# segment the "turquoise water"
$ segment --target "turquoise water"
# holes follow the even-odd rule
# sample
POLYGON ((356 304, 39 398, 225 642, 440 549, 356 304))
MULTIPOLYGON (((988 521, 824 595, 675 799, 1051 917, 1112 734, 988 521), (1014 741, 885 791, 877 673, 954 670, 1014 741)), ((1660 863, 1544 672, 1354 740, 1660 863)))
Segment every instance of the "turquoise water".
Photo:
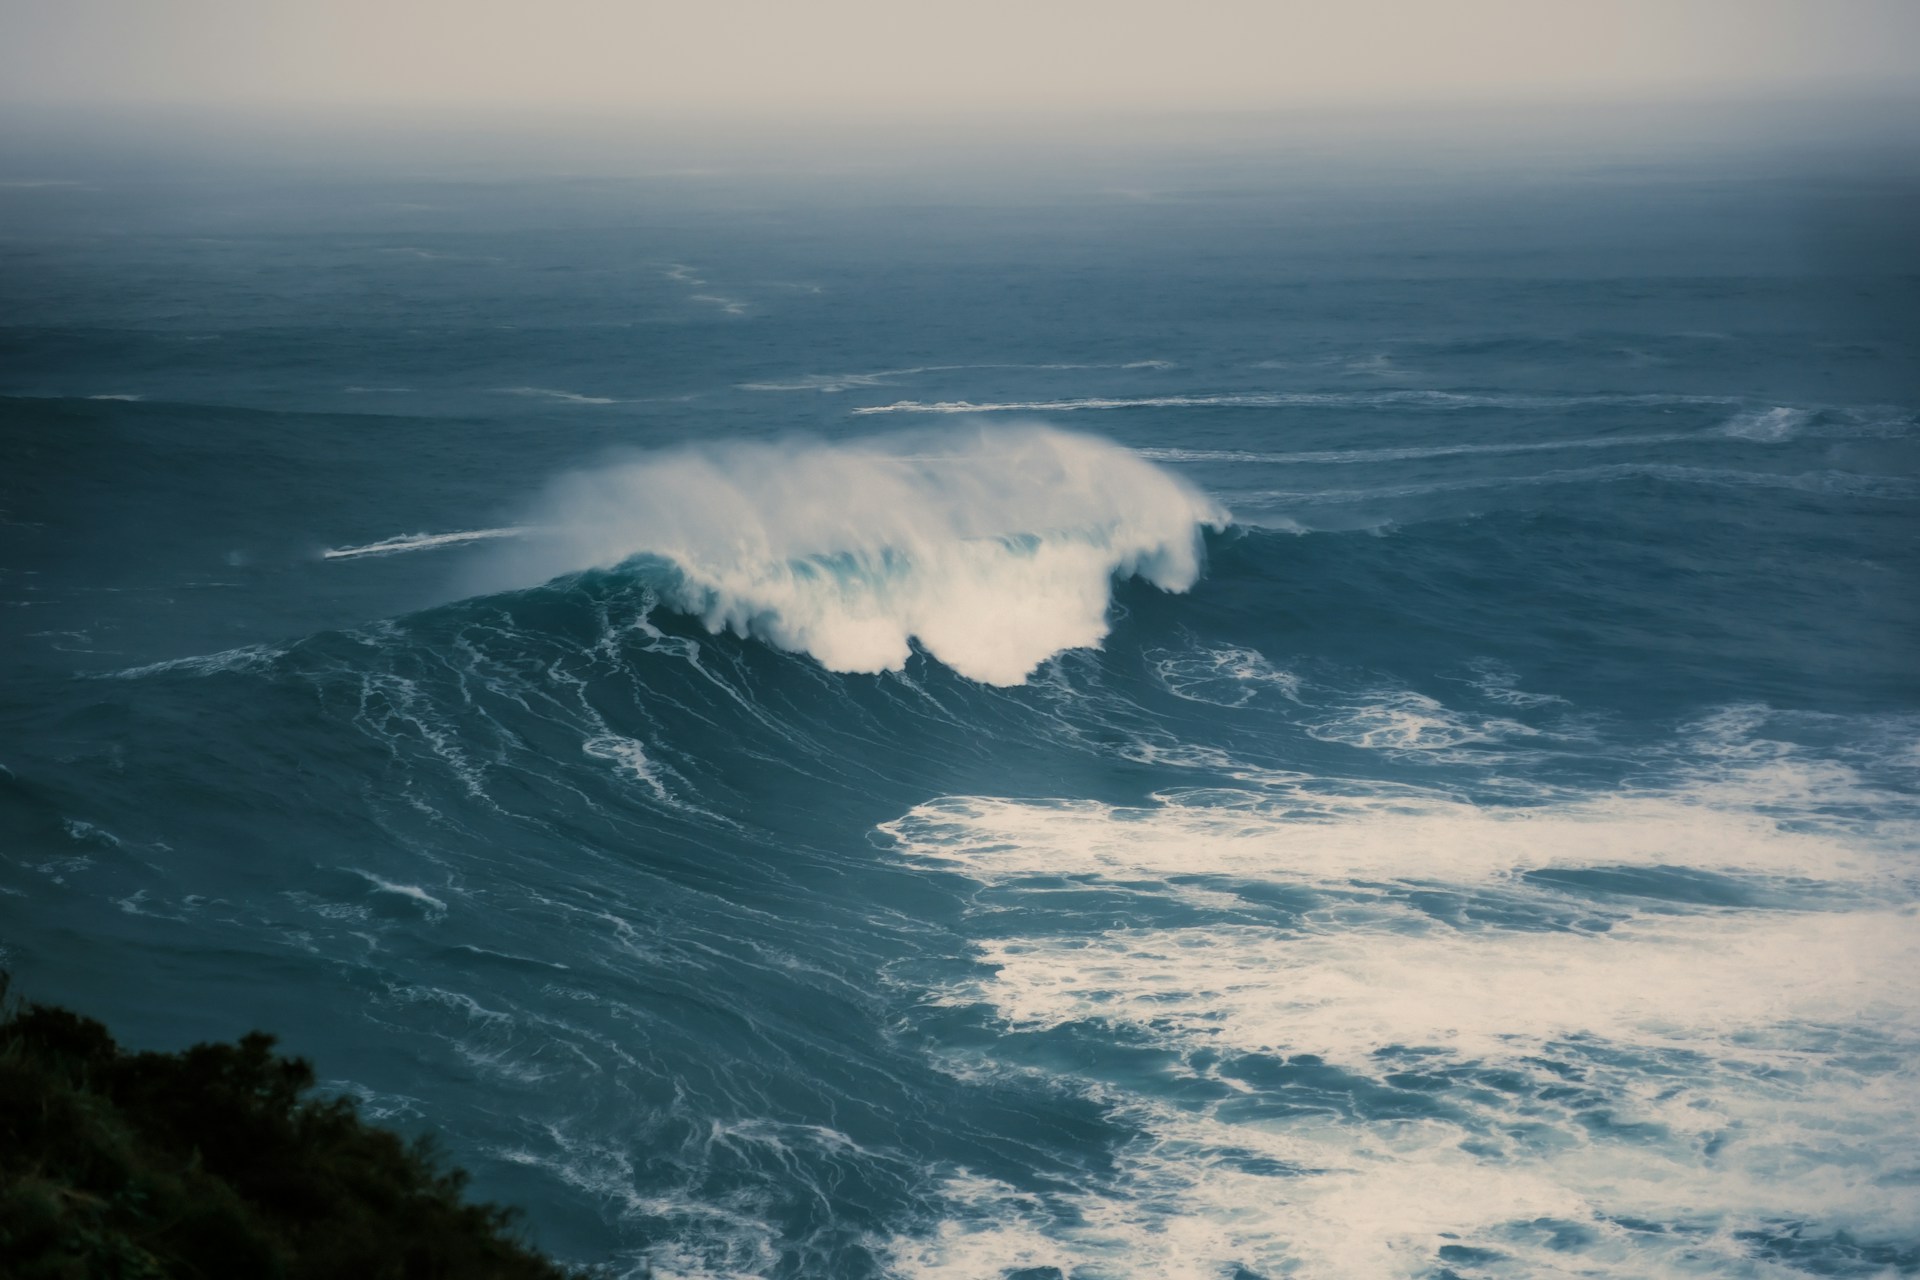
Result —
POLYGON ((1078 160, 1026 178, 898 172, 401 179, 339 173, 16 168, 0 192, 0 635, 0 958, 29 996, 75 1004, 143 1047, 271 1028, 380 1119, 440 1135, 483 1194, 525 1205, 535 1240, 565 1258, 665 1276, 1130 1277, 1871 1276, 1920 1273, 1920 871, 1916 870, 1920 273, 1898 220, 1913 187, 1879 161, 1730 154, 1347 167, 1283 150, 1078 160))

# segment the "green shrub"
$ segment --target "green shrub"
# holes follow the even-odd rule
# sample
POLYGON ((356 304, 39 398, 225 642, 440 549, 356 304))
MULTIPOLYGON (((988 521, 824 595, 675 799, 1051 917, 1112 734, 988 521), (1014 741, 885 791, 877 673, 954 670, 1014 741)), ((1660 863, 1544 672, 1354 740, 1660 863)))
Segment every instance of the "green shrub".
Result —
POLYGON ((6 977, 0 973, 0 1275, 36 1280, 259 1277, 263 1280, 555 1280, 572 1275, 517 1240, 515 1211, 464 1199, 467 1176, 446 1166, 427 1140, 410 1141, 362 1121, 349 1099, 312 1097, 315 1075, 307 1061, 276 1055, 273 1037, 256 1032, 233 1044, 200 1044, 176 1054, 121 1051, 102 1024, 54 1006, 5 1006, 6 977))

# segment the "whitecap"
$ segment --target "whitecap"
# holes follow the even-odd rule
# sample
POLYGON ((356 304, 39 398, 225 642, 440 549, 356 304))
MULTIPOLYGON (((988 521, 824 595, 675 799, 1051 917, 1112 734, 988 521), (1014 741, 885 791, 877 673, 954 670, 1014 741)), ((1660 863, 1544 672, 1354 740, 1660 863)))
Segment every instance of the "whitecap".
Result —
POLYGON ((701 618, 709 629, 757 637, 783 649, 810 653, 832 671, 898 671, 918 645, 962 675, 991 684, 1019 684, 1050 654, 1103 641, 1114 578, 1137 576, 1170 592, 1190 589, 1202 570, 1202 526, 1224 527, 1228 514, 1194 487, 1110 442, 1039 427, 977 428, 955 432, 917 433, 830 444, 746 444, 643 455, 563 478, 536 508, 540 535, 505 549, 475 575, 490 587, 523 585, 589 567, 622 565, 648 574, 663 601, 701 618))
POLYGON ((1772 443, 1791 439, 1808 425, 1815 415, 1809 410, 1783 406, 1746 411, 1732 417, 1718 429, 1718 434, 1751 441, 1772 443))

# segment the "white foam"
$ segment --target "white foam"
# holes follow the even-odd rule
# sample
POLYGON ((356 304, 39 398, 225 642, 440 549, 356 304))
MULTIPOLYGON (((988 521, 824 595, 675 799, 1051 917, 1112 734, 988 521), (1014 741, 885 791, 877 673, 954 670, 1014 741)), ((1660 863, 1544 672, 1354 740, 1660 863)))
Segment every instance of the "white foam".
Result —
POLYGON ((420 533, 398 536, 370 544, 328 549, 321 552, 322 559, 342 559, 386 555, 433 549, 481 541, 522 536, 532 531, 518 526, 434 534, 420 533))
POLYGON ((1223 1120, 1221 1106, 1179 1109, 1135 1098, 1115 1104, 1120 1116, 1146 1133, 1117 1152, 1105 1196, 1084 1192, 1048 1199, 962 1173, 942 1189, 958 1212, 930 1235, 892 1241, 895 1267, 913 1280, 969 1280, 1019 1267, 1053 1266, 1066 1274, 1149 1280, 1216 1280, 1243 1267, 1258 1275, 1303 1275, 1338 1280, 1425 1280, 1449 1264, 1443 1248, 1468 1249, 1468 1268, 1454 1274, 1639 1280, 1734 1275, 1786 1280, 1806 1272, 1761 1262, 1739 1231, 1838 1220, 1869 1239, 1904 1238, 1918 1206, 1911 1183, 1873 1177, 1873 1166, 1898 1168, 1916 1113, 1900 1084, 1841 1077, 1803 1090, 1768 1089, 1763 1067, 1750 1093, 1715 1092, 1696 1081, 1661 1074, 1637 1144, 1591 1135, 1574 1104, 1537 1103, 1531 1116, 1507 1116, 1508 1128, 1546 1146, 1527 1153, 1488 1107, 1365 1125, 1344 1120, 1331 1108, 1262 1124, 1223 1120))
POLYGON ((1476 717, 1448 708, 1437 700, 1410 690, 1379 691, 1306 728, 1313 737, 1367 749, 1403 753, 1445 752, 1470 744, 1491 744, 1535 735, 1537 731, 1514 720, 1496 717, 1476 717))
POLYGON ((992 362, 911 366, 863 373, 809 374, 790 381, 778 382, 760 381, 736 384, 740 389, 765 392, 793 392, 808 391, 835 393, 851 389, 879 386, 892 380, 925 373, 983 369, 1015 369, 1053 371, 1107 369, 1139 370, 1144 369, 1162 370, 1174 367, 1170 361, 1147 359, 1116 364, 992 362))
POLYGON ((1891 500, 1905 500, 1920 496, 1920 483, 1904 476, 1869 474, 1831 470, 1793 474, 1693 467, 1662 464, 1627 464, 1617 468, 1600 469, 1621 477, 1639 475, 1674 482, 1738 488, 1777 488, 1817 494, 1891 500))
POLYGON ((121 848, 124 842, 117 836, 108 830, 93 823, 78 819, 68 818, 63 820, 63 825, 68 837, 77 843, 90 844, 112 848, 121 848))
POLYGON ((949 797, 929 802, 882 827, 908 855, 954 867, 991 884, 1033 876, 1091 876, 1137 884, 1199 876, 1336 885, 1389 881, 1425 883, 1512 882, 1526 870, 1680 866, 1716 873, 1871 886, 1900 878, 1902 871, 1861 845, 1821 831, 1796 829, 1743 807, 1744 788, 1713 785, 1659 794, 1611 796, 1545 806, 1495 810, 1411 788, 1382 788, 1356 796, 1280 780, 1265 788, 1170 793, 1154 808, 1117 807, 1086 800, 1020 801, 986 797, 949 797))
POLYGON ((599 405, 607 405, 619 403, 615 398, 594 396, 557 389, 523 386, 496 389, 498 393, 533 398, 548 399, 571 403, 599 405))
POLYGON ((1691 441, 1699 437, 1677 433, 1494 443, 1465 443, 1429 446, 1289 452, 1284 453, 1176 448, 1143 448, 1138 450, 1143 456, 1160 461, 1205 463, 1210 462, 1267 465, 1344 464, 1423 459, 1465 455, 1504 454, 1581 449, 1632 447, 1691 441))
MULTIPOLYGON (((1824 822, 1803 809, 1780 821, 1748 807, 1785 769, 1834 780, 1834 770, 1754 739, 1754 717, 1730 712, 1689 732, 1722 752, 1668 792, 1574 797, 1526 810, 1493 810, 1402 787, 1348 794, 1307 783, 1170 795, 1153 808, 950 797, 884 826, 905 855, 951 867, 980 882, 992 922, 975 944, 976 970, 920 998, 983 1010, 1015 1033, 1095 1036, 1162 1051, 1168 1075, 1205 1088, 1167 1091, 1101 1075, 1099 1055, 1048 1055, 1051 1085, 1079 1090, 1135 1134, 1097 1185, 1039 1195, 958 1170, 942 1190, 953 1212, 932 1231, 889 1242, 895 1269, 917 1280, 954 1280, 1028 1266, 1096 1276, 1214 1280, 1236 1270, 1349 1280, 1426 1277, 1451 1264, 1481 1274, 1570 1277, 1778 1276, 1741 1234, 1792 1224, 1898 1240, 1920 1217, 1909 1144, 1920 1127, 1920 935, 1910 822, 1824 822), (1717 871, 1812 895, 1806 912, 1618 902, 1597 920, 1524 870, 1672 866, 1717 871), (1002 923, 1044 908, 1029 892, 1015 917, 994 910, 1028 881, 1045 890, 1065 876, 1184 903, 1180 925, 1009 934, 1002 923), (1436 885, 1499 902, 1563 903, 1558 915, 1438 913, 1394 885, 1436 885), (1256 925, 1233 884, 1309 886, 1289 923, 1256 925)), ((1032 1073, 973 1050, 954 1053, 950 1066, 971 1076, 1032 1073)))
POLYGON ((1293 672, 1275 667, 1256 650, 1234 646, 1200 647, 1180 653, 1155 652, 1145 655, 1159 682, 1171 693, 1186 700, 1228 707, 1245 706, 1263 692, 1272 692, 1292 701, 1299 702, 1301 681, 1293 672))
POLYGON ((834 444, 740 444, 638 456, 561 479, 535 512, 541 535, 504 548, 479 576, 491 587, 523 585, 592 566, 612 567, 640 557, 665 569, 658 589, 669 604, 703 618, 705 625, 810 654, 836 672, 900 670, 916 642, 960 674, 995 685, 1019 684, 1043 660, 1060 650, 1098 645, 1106 636, 1112 579, 1135 575, 1171 592, 1191 588, 1202 568, 1201 526, 1224 526, 1228 514, 1192 486, 1112 443, 1034 425, 898 435, 834 444))
POLYGON ((352 867, 353 872, 368 881, 378 891, 413 900, 435 914, 444 914, 448 908, 446 902, 434 896, 419 886, 390 881, 374 873, 352 867))
MULTIPOLYGON (((407 760, 418 744, 423 745, 458 777, 470 798, 497 809, 484 788, 486 765, 473 760, 468 749, 471 745, 455 727, 450 725, 416 681, 391 671, 362 671, 358 704, 352 723, 384 744, 397 760, 407 760)), ((413 804, 425 804, 409 790, 405 793, 413 804)))
POLYGON ((1920 495, 1920 484, 1906 477, 1833 471, 1784 473, 1639 462, 1557 470, 1524 476, 1487 476, 1455 480, 1361 488, 1334 489, 1274 490, 1236 494, 1236 501, 1248 503, 1279 502, 1312 505, 1399 499, 1442 493, 1569 484, 1590 484, 1642 479, 1725 488, 1780 489, 1816 494, 1905 501, 1920 495))
POLYGON ((672 799, 653 762, 648 757, 642 744, 632 739, 606 732, 582 743, 584 754, 617 763, 649 788, 657 798, 664 801, 672 799))
POLYGON ((250 645, 206 655, 194 655, 152 663, 107 673, 105 678, 135 679, 162 674, 182 673, 203 676, 227 672, 257 671, 283 655, 285 651, 261 645, 250 645))
POLYGON ((1558 696, 1529 692, 1518 688, 1518 675, 1503 664, 1491 659, 1482 659, 1470 664, 1471 677, 1464 681, 1486 699, 1503 705, 1528 708, 1559 704, 1564 705, 1567 700, 1558 696))
MULTIPOLYGON (((1082 1192, 1051 1213, 1011 1196, 976 1198, 968 1222, 902 1248, 910 1276, 995 1275, 994 1265, 1086 1266, 1117 1277, 1216 1277, 1236 1267, 1367 1280, 1432 1275, 1446 1245, 1494 1250, 1528 1276, 1653 1276, 1716 1273, 1749 1257, 1735 1232, 1808 1219, 1873 1233, 1916 1221, 1920 1190, 1897 1176, 1920 1115, 1920 1092, 1902 1060, 1920 1046, 1914 1025, 1920 918, 1911 911, 1646 918, 1604 933, 1352 927, 1297 938, 1257 929, 1122 930, 1091 939, 994 940, 981 947, 993 976, 947 994, 949 1001, 988 1003, 1009 1026, 1030 1031, 1094 1020, 1202 1063, 1221 1053, 1332 1064, 1377 1089, 1392 1072, 1438 1073, 1453 1080, 1443 1108, 1403 1115, 1348 1115, 1302 1096, 1269 1122, 1235 1119, 1234 1100, 1188 1109, 1085 1082, 1144 1135, 1124 1150, 1107 1193, 1082 1192), (1586 1248, 1553 1249, 1540 1219, 1591 1234, 1586 1248), (1698 1228, 1665 1236, 1621 1229, 1621 1217, 1698 1228), (1836 1035, 1853 1036, 1863 1065, 1834 1061, 1836 1035), (1494 1087, 1468 1085, 1462 1071, 1496 1072, 1494 1087)), ((1261 1087, 1200 1067, 1247 1098, 1261 1087)))
POLYGON ((1790 439, 1808 425, 1814 417, 1813 412, 1805 409, 1781 406, 1760 410, 1751 410, 1735 415, 1718 429, 1720 435, 1758 442, 1778 442, 1790 439))
POLYGON ((904 400, 885 405, 858 407, 851 412, 861 415, 896 413, 935 414, 974 414, 1019 412, 1070 412, 1157 408, 1399 407, 1444 410, 1491 409, 1549 409, 1595 405, 1726 405, 1739 403, 1730 397, 1677 395, 1615 395, 1547 396, 1415 390, 1357 392, 1251 392, 1132 397, 1084 397, 1023 401, 991 402, 953 401, 929 402, 904 400))
POLYGON ((1116 398, 1108 397, 1084 397, 1068 399, 998 402, 949 401, 931 402, 904 400, 885 405, 860 407, 852 410, 855 415, 906 413, 947 415, 1019 412, 1078 412, 1150 407, 1271 407, 1299 402, 1295 398, 1264 395, 1213 395, 1116 398))
POLYGON ((765 392, 808 392, 835 393, 854 388, 878 385, 885 379, 907 371, 885 371, 870 374, 849 373, 843 374, 808 374, 788 382, 752 382, 736 384, 742 390, 765 392))
POLYGON ((1602 932, 1459 928, 1431 923, 1406 909, 1374 908, 1378 919, 1343 911, 1320 932, 1297 934, 1257 927, 1118 930, 1092 937, 993 939, 978 945, 992 978, 948 992, 948 1001, 987 1000, 1014 1027, 1050 1027, 1087 1019, 1132 1026, 1181 1043, 1251 1053, 1306 1053, 1371 1075, 1386 1048, 1437 1049, 1463 1059, 1492 1062, 1539 1053, 1548 1041, 1594 1036, 1645 1052, 1657 1047, 1717 1053, 1741 1035, 1754 1055, 1792 1060, 1797 1036, 1772 1049, 1760 1033, 1789 1024, 1810 1028, 1920 1022, 1920 911, 1645 915, 1602 932))
POLYGON ((748 309, 748 303, 722 295, 702 293, 690 295, 690 300, 713 305, 729 315, 744 315, 748 309))

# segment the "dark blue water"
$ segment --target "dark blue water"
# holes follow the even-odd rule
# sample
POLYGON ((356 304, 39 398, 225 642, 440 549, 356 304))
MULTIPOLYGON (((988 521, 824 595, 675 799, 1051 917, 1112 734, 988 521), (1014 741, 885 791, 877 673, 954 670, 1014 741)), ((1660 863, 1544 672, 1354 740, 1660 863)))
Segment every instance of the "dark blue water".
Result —
POLYGON ((1920 266, 1898 225, 1915 187, 1882 158, 1738 153, 1401 162, 1225 146, 1180 156, 1103 153, 1030 171, 667 172, 617 179, 137 170, 14 157, 0 200, 0 959, 28 994, 103 1015, 131 1044, 168 1047, 266 1026, 387 1122, 440 1133, 484 1195, 525 1205, 536 1241, 565 1258, 665 1276, 1136 1277, 1871 1276, 1920 1273, 1920 826, 1920 266))

